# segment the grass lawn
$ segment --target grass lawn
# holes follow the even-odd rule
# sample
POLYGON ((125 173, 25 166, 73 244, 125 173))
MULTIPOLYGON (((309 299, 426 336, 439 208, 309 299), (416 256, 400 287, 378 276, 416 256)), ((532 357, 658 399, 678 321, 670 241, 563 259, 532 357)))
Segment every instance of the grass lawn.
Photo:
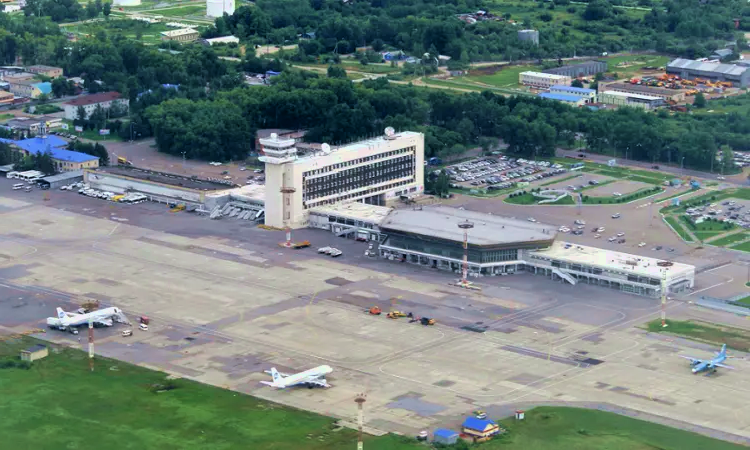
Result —
POLYGON ((498 71, 491 75, 485 75, 467 76, 468 80, 502 88, 517 88, 519 85, 519 73, 526 71, 539 71, 540 69, 534 66, 504 66, 498 71))
POLYGON ((12 114, 4 113, 0 113, 0 121, 6 121, 14 118, 15 116, 12 114))
MULTIPOLYGON (((546 200, 543 198, 534 196, 530 192, 522 195, 511 197, 507 197, 505 200, 506 203, 524 205, 537 205, 539 201, 546 200)), ((569 194, 556 202, 546 203, 541 204, 540 206, 549 205, 574 205, 575 201, 569 194)))
POLYGON ((166 16, 167 17, 176 17, 198 15, 205 15, 206 8, 205 5, 186 5, 179 7, 153 10, 149 12, 150 14, 166 16))
POLYGON ((344 69, 349 70, 360 72, 377 74, 384 73, 396 73, 400 72, 400 67, 391 67, 390 64, 384 64, 372 63, 365 65, 360 64, 359 61, 353 60, 342 60, 341 65, 344 69))
POLYGON ((705 221, 699 224, 695 224, 690 220, 688 216, 683 215, 679 217, 685 227, 691 230, 695 236, 702 240, 708 239, 730 231, 736 227, 732 224, 727 224, 715 221, 705 221))
POLYGON ((744 305, 750 306, 750 295, 745 297, 744 297, 735 301, 736 303, 740 303, 744 305))
POLYGON ((747 448, 740 445, 716 440, 692 433, 607 412, 563 407, 539 407, 526 412, 524 421, 507 420, 500 423, 508 431, 507 435, 481 445, 476 448, 487 450, 662 450, 717 450, 742 449, 747 448))
POLYGON ((649 332, 664 333, 676 335, 702 342, 713 344, 718 347, 725 343, 730 348, 742 351, 746 351, 750 350, 750 331, 737 328, 704 322, 691 320, 685 321, 677 321, 667 320, 667 327, 662 329, 661 321, 657 319, 646 324, 646 328, 649 332))
POLYGON ((445 80, 426 77, 421 79, 426 85, 441 86, 454 89, 463 89, 477 92, 490 91, 502 94, 517 95, 533 95, 525 91, 506 88, 500 88, 492 86, 485 86, 466 81, 461 77, 445 80))
POLYGON ((670 61, 670 57, 655 55, 620 55, 604 59, 608 65, 608 71, 622 74, 626 74, 641 71, 645 66, 664 67, 670 61))
POLYGON ((663 218, 672 228, 684 241, 689 242, 693 242, 693 240, 689 234, 685 230, 675 217, 671 216, 667 216, 663 218))
MULTIPOLYGON (((4 448, 52 450, 63 448, 86 450, 103 449, 176 449, 334 450, 354 448, 356 440, 355 430, 335 428, 333 419, 276 404, 234 392, 182 379, 167 381, 165 374, 121 362, 98 357, 94 373, 88 371, 87 355, 79 350, 62 349, 35 363, 30 369, 0 368, 0 393, 3 415, 0 427, 4 448), (159 393, 153 392, 166 386, 174 388, 159 393)), ((527 411, 525 421, 503 420, 500 424, 509 431, 505 436, 481 445, 485 450, 538 450, 561 449, 590 450, 642 450, 651 449, 674 450, 738 450, 744 447, 676 429, 602 411, 560 407, 541 407, 527 411)), ((387 435, 382 437, 365 436, 365 448, 373 450, 414 450, 428 448, 409 438, 387 435)), ((35 342, 27 337, 19 340, 0 341, 0 360, 10 359, 17 360, 19 351, 35 342)))
POLYGON ((735 246, 730 246, 729 248, 736 250, 747 252, 750 252, 750 242, 746 242, 735 246))
MULTIPOLYGON (((286 407, 226 390, 182 379, 174 381, 176 389, 154 394, 152 386, 165 384, 165 374, 121 362, 98 358, 96 372, 90 373, 87 367, 87 355, 80 351, 67 349, 34 363, 31 370, 0 368, 0 394, 3 416, 0 427, 4 448, 25 449, 56 449, 65 448, 88 449, 262 449, 307 449, 318 450, 355 448, 357 431, 346 429, 334 431, 334 419, 286 407)), ((394 436, 367 437, 366 448, 403 450, 419 448, 414 441, 394 436)), ((20 349, 29 346, 30 340, 24 339, 16 343, 0 342, 0 355, 16 358, 20 349)))
POLYGON ((733 234, 710 242, 710 245, 716 246, 723 247, 731 245, 748 238, 750 234, 743 232, 733 234))
MULTIPOLYGON (((643 188, 635 192, 617 197, 614 196, 606 197, 584 196, 583 203, 586 204, 624 204, 629 203, 638 199, 657 194, 658 190, 654 188, 643 188)), ((602 183, 595 187, 600 186, 605 183, 602 183)))

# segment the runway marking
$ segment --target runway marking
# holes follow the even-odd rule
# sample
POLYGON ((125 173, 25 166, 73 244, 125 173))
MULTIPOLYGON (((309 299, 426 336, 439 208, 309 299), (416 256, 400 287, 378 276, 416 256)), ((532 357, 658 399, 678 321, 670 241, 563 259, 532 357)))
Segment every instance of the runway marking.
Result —
POLYGON ((687 296, 691 296, 700 292, 702 292, 709 289, 729 283, 735 280, 732 278, 728 279, 730 280, 726 280, 720 283, 692 292, 689 294, 687 294, 687 296))

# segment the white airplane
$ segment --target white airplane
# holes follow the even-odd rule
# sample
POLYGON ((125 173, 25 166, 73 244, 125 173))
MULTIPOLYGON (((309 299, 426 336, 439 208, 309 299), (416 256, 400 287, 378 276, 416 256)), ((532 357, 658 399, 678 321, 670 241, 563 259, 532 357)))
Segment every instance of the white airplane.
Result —
POLYGON ((112 307, 98 310, 83 314, 66 312, 58 306, 57 311, 57 317, 51 317, 47 318, 47 325, 51 328, 57 328, 61 330, 69 329, 88 324, 91 320, 95 326, 113 326, 113 321, 124 323, 128 323, 127 318, 118 307, 112 307))
POLYGON ((286 374, 280 373, 274 368, 264 372, 272 375, 273 381, 261 381, 261 383, 278 389, 282 389, 298 385, 304 385, 311 389, 315 387, 323 387, 327 388, 331 386, 325 381, 325 376, 333 371, 331 367, 327 365, 322 365, 306 371, 295 374, 286 374))

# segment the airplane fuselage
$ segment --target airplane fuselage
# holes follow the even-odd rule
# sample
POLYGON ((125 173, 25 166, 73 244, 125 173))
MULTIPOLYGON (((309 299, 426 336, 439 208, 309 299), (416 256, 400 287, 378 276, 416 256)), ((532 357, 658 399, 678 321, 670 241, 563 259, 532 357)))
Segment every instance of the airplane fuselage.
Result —
POLYGON ((293 386, 299 384, 305 384, 307 380, 315 380, 325 378, 326 375, 331 373, 333 370, 330 366, 322 365, 306 371, 284 377, 276 383, 274 385, 279 388, 284 388, 293 386))
POLYGON ((716 368, 716 364, 721 364, 726 360, 726 356, 720 355, 715 358, 709 361, 696 361, 692 364, 693 368, 692 369, 692 373, 696 374, 708 370, 713 370, 716 368))

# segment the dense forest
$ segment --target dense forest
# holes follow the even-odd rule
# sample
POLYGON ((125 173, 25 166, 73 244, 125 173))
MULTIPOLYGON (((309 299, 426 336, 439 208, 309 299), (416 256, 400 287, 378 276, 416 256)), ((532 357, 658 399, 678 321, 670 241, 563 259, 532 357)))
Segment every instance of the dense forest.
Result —
POLYGON ((734 18, 740 18, 740 30, 750 30, 750 5, 740 0, 715 0, 708 2, 693 0, 667 0, 655 3, 649 11, 651 0, 642 0, 640 9, 619 8, 616 1, 593 0, 585 4, 571 4, 569 0, 538 2, 501 3, 484 0, 379 0, 344 2, 337 0, 258 0, 255 5, 238 8, 234 14, 216 19, 215 25, 205 32, 206 37, 233 34, 256 43, 270 42, 276 44, 296 42, 297 36, 312 32, 315 39, 306 40, 299 46, 305 54, 314 56, 334 52, 341 54, 353 52, 357 47, 371 46, 377 51, 388 46, 417 56, 433 49, 456 60, 512 60, 589 55, 630 50, 653 50, 690 57, 706 56, 712 51, 738 39, 741 46, 745 39, 734 27, 734 18), (488 20, 469 25, 457 19, 456 14, 473 12, 485 9, 503 20, 488 20), (518 27, 540 29, 540 46, 517 40, 518 27), (506 5, 515 13, 503 12, 506 5))

